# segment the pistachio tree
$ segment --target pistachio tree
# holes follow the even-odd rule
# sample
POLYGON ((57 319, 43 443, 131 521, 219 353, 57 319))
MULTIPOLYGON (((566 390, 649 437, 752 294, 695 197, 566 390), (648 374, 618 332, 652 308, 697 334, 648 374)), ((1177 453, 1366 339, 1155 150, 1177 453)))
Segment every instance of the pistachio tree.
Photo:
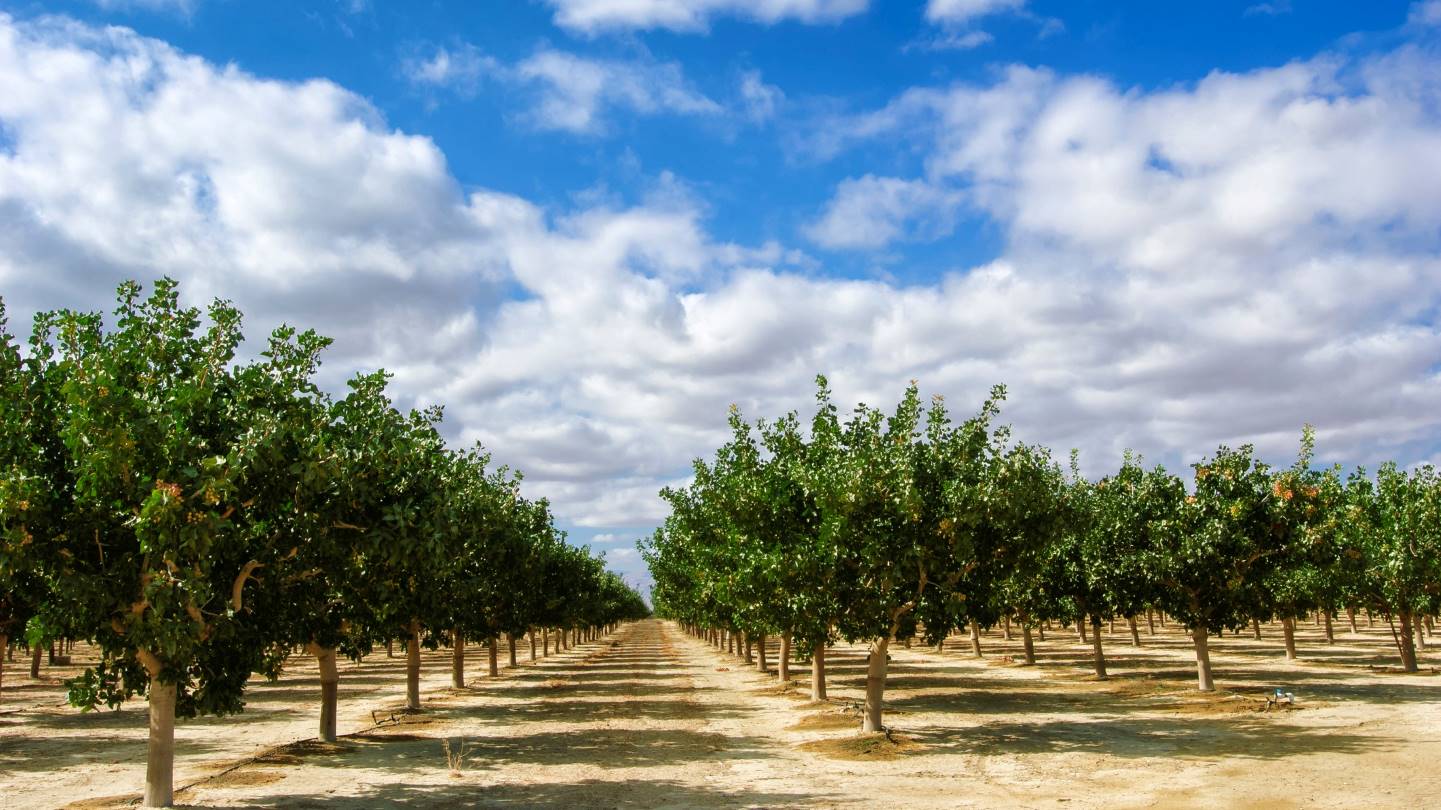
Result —
POLYGON ((1417 647, 1413 634, 1421 618, 1441 610, 1441 476, 1428 464, 1409 473, 1388 462, 1377 471, 1374 483, 1360 470, 1348 480, 1345 531, 1349 549, 1357 555, 1360 569, 1356 588, 1362 602, 1385 616, 1390 624, 1404 671, 1419 671, 1417 647))
MULTIPOLYGON (((46 620, 74 629, 98 645, 100 662, 71 684, 71 702, 87 708, 145 690, 151 713, 145 803, 151 807, 171 804, 174 718, 240 711, 245 682, 254 672, 274 674, 279 665, 273 604, 253 598, 256 581, 283 564, 290 551, 283 536, 262 530, 258 521, 268 510, 256 501, 272 480, 292 478, 291 460, 276 450, 288 434, 287 414, 251 408, 254 382, 263 376, 278 386, 295 385, 307 375, 310 352, 305 349, 265 357, 250 370, 236 371, 232 363, 241 340, 240 313, 225 301, 212 302, 206 313, 181 305, 176 283, 159 281, 148 298, 133 282, 120 286, 115 327, 106 329, 101 316, 64 311, 40 317, 48 360, 63 378, 56 424, 74 494, 64 531, 46 539, 42 564, 52 585, 46 620)), ((272 389, 263 397, 285 396, 272 389)))
POLYGON ((1272 482, 1268 466, 1254 457, 1253 447, 1247 445, 1235 450, 1222 445, 1211 458, 1194 464, 1195 490, 1171 516, 1160 512, 1150 526, 1160 544, 1157 569, 1160 584, 1159 603, 1167 613, 1177 618, 1193 637, 1200 691, 1215 690, 1209 654, 1208 635, 1243 627, 1257 608, 1257 586, 1284 545, 1284 534, 1276 530, 1272 517, 1272 482))

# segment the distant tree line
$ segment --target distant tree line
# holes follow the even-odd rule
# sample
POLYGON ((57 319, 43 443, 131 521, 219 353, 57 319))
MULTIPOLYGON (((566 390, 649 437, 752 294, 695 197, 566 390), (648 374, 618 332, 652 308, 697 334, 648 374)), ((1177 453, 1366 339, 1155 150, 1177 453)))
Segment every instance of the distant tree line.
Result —
POLYGON ((940 397, 923 406, 914 383, 891 414, 861 404, 842 419, 825 379, 820 377, 816 411, 806 430, 797 413, 749 424, 734 407, 730 415, 731 438, 710 461, 696 460, 691 485, 663 490, 671 514, 644 546, 657 611, 720 643, 760 641, 763 669, 766 636, 781 636, 781 678, 793 653, 811 663, 813 698, 825 697, 825 648, 840 639, 869 645, 863 730, 880 731, 889 645, 919 637, 934 645, 958 630, 1019 625, 1027 663, 1035 663, 1032 633, 1051 620, 1074 622, 1083 638, 1090 626, 1096 675, 1107 675, 1099 626, 1120 617, 1129 623, 1135 644, 1137 617, 1168 616, 1184 626, 1194 643, 1199 689, 1214 690, 1207 638, 1279 618, 1284 627, 1286 655, 1294 657, 1296 619, 1317 611, 1332 638, 1331 622, 1341 612, 1370 611, 1389 622, 1403 668, 1415 672, 1423 627, 1441 607, 1441 478, 1429 465, 1408 471, 1387 463, 1373 474, 1313 467, 1314 432, 1306 426, 1294 465, 1277 470, 1256 459, 1252 446, 1219 449, 1193 466, 1193 484, 1127 453, 1118 471, 1092 482, 1081 475, 1074 452, 1065 468, 1044 447, 1017 441, 996 421, 1006 390, 996 386, 977 414, 956 423, 940 397))

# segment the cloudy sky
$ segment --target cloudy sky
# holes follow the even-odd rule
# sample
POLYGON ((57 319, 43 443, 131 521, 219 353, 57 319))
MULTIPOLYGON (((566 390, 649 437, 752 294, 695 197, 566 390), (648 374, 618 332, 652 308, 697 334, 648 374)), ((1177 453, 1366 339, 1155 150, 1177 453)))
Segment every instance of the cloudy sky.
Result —
POLYGON ((105 308, 120 279, 176 276, 193 302, 228 296, 244 309, 254 339, 281 321, 316 328, 338 339, 325 371, 332 388, 358 369, 388 368, 404 404, 444 403, 454 443, 482 442, 526 475, 531 494, 548 497, 574 540, 606 549, 614 567, 643 579, 633 543, 664 516, 656 493, 721 441, 729 402, 755 416, 808 407, 815 373, 829 374, 841 400, 890 405, 912 377, 965 412, 997 381, 1011 389, 1005 414, 1021 438, 1081 452, 1087 471, 1103 473, 1127 447, 1173 467, 1193 461, 1220 443, 1254 442, 1274 462, 1288 461, 1303 421, 1317 424, 1323 460, 1355 464, 1441 460, 1441 1, 1292 0, 1165 3, 1088 0, 562 0, 403 3, 378 0, 90 0, 0 3, 0 291, 21 334, 34 311, 59 306, 105 308))

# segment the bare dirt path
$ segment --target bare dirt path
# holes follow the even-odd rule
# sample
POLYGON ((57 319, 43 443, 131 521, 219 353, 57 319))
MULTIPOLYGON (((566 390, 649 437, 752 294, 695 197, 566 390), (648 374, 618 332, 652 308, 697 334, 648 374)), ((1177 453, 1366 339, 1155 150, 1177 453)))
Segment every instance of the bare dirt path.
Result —
MULTIPOLYGON (((318 689, 312 663, 300 660, 277 684, 257 684, 245 715, 182 725, 177 783, 183 805, 264 807, 847 808, 859 806, 1093 808, 1426 807, 1441 793, 1441 676, 1377 671, 1390 661, 1383 628, 1364 628, 1325 647, 1313 628, 1302 634, 1302 662, 1285 662, 1273 627, 1262 642, 1239 635, 1218 639, 1214 654, 1221 691, 1210 697, 1195 693, 1187 639, 1173 628, 1146 635, 1137 649, 1122 632, 1107 636, 1112 678, 1103 682, 1088 676, 1089 646, 1058 630, 1038 645, 1039 667, 1018 666, 1019 642, 987 633, 984 658, 975 658, 966 639, 952 640, 945 650, 894 647, 886 716, 904 746, 856 746, 854 705, 862 696, 864 651, 844 644, 830 651, 830 703, 811 704, 801 691, 808 673, 797 667, 790 687, 666 623, 649 621, 624 626, 613 636, 529 663, 486 677, 482 649, 471 650, 468 689, 448 688, 448 650, 426 656, 425 713, 374 726, 371 711, 388 716, 404 695, 402 660, 373 656, 342 676, 340 743, 328 746, 312 742, 318 689), (1257 712, 1264 691, 1279 684, 1298 693, 1297 709, 1257 712)), ((143 773, 145 716, 140 702, 116 714, 84 715, 59 707, 55 682, 31 683, 11 669, 0 708, 0 804, 5 807, 112 806, 136 795, 143 773)))

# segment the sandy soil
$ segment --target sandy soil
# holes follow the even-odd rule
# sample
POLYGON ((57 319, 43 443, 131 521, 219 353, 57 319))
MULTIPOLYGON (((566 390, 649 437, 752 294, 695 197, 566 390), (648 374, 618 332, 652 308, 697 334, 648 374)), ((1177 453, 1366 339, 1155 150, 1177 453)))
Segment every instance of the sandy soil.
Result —
MULTIPOLYGON (((340 742, 330 747, 313 742, 319 684, 312 661, 299 661, 277 684, 257 683, 243 716, 183 723, 178 732, 177 802, 185 806, 300 807, 857 807, 881 802, 890 807, 1426 807, 1441 801, 1441 676, 1396 674, 1387 630, 1379 625, 1322 647, 1317 628, 1301 627, 1302 662, 1282 659, 1278 626, 1265 628, 1265 640, 1227 636, 1212 647, 1220 693, 1196 694, 1187 638, 1169 628, 1132 647, 1123 627, 1107 638, 1111 680, 1089 678, 1089 648, 1059 629, 1038 644, 1041 666, 1018 667, 1019 644, 987 633, 983 659, 973 657, 968 639, 952 639, 943 653, 921 648, 894 650, 886 719, 897 739, 856 740, 854 706, 861 696, 863 651, 843 646, 832 652, 831 702, 815 705, 805 699, 806 670, 795 669, 792 689, 662 622, 627 625, 610 638, 528 664, 486 678, 481 648, 469 655, 470 688, 450 690, 447 650, 427 655, 424 672, 427 712, 391 720, 403 697, 402 660, 375 656, 360 665, 342 664, 340 742), (1297 694, 1295 709, 1264 712, 1264 694, 1279 685, 1297 694)), ((145 714, 140 701, 115 713, 81 714, 64 706, 59 681, 75 668, 46 669, 40 682, 30 681, 19 657, 7 666, 0 701, 0 799, 5 807, 114 807, 137 800, 143 777, 145 714)))

